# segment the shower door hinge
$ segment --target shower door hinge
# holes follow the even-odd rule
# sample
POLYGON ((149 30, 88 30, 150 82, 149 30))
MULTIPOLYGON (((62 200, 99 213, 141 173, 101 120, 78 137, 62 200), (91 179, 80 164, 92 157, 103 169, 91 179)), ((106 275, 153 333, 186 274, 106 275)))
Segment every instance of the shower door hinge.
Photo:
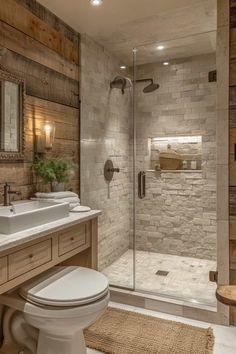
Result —
POLYGON ((217 284, 218 280, 218 271, 209 271, 209 281, 214 282, 216 282, 217 284))

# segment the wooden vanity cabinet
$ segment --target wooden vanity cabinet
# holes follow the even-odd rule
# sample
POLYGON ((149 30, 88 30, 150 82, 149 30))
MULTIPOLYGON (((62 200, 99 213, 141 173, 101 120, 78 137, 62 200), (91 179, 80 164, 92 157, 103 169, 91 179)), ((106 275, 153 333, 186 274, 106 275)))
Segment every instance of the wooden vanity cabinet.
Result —
POLYGON ((0 294, 8 291, 39 274, 57 265, 76 265, 84 266, 95 269, 97 268, 97 217, 88 221, 82 222, 54 233, 49 233, 45 236, 30 241, 4 251, 0 252, 0 294))

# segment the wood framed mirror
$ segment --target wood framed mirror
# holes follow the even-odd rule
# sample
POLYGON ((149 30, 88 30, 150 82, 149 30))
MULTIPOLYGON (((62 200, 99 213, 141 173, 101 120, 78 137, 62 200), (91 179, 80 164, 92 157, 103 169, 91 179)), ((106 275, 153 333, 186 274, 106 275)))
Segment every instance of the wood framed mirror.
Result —
POLYGON ((9 161, 22 161, 24 158, 24 107, 25 89, 25 85, 23 80, 0 68, 0 162, 9 161))

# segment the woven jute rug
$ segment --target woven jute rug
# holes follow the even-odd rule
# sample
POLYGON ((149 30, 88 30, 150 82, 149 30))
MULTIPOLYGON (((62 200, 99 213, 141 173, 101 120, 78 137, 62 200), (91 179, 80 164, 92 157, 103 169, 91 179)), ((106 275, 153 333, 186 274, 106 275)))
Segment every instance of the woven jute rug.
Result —
POLYGON ((104 315, 93 325, 85 331, 85 337, 87 346, 105 353, 112 354, 193 354, 213 354, 214 338, 212 329, 205 329, 167 320, 157 318, 123 310, 112 308, 108 308, 104 315))

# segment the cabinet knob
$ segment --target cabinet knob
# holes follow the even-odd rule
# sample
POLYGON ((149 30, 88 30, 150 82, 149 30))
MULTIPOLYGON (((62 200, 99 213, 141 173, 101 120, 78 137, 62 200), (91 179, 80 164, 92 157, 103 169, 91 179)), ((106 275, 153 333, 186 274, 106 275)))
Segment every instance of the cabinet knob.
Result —
POLYGON ((30 260, 32 260, 34 256, 35 255, 31 254, 29 256, 30 260))
POLYGON ((74 237, 71 237, 71 241, 74 241, 74 237))

